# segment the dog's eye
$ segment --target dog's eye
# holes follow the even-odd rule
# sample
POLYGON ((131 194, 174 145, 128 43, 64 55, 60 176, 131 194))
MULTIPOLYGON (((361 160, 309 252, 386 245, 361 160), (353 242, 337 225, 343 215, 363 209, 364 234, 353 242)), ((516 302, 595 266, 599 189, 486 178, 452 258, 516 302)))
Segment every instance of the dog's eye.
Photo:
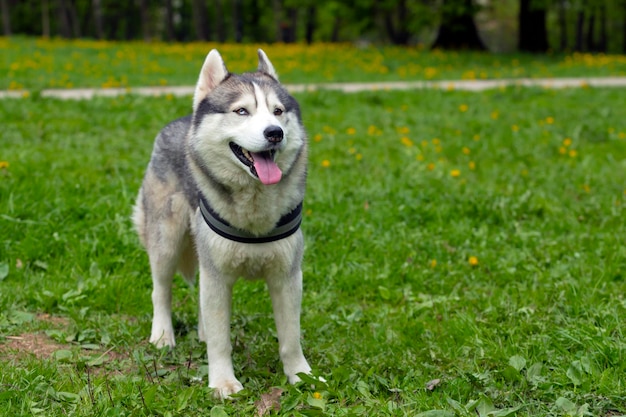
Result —
POLYGON ((273 113, 275 116, 279 116, 283 114, 283 110, 279 108, 275 108, 273 113))
POLYGON ((250 114, 249 113, 246 108, 239 108, 234 111, 235 113, 241 116, 245 116, 250 114))

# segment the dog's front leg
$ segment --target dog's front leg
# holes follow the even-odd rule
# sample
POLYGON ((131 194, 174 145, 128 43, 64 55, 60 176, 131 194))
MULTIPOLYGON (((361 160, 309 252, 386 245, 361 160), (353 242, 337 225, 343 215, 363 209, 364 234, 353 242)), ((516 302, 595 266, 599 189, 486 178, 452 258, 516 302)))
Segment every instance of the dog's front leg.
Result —
POLYGON ((288 378, 290 383, 295 383, 299 381, 298 373, 310 373, 311 369, 303 354, 300 342, 300 313, 302 293, 302 272, 300 270, 292 276, 287 278, 269 279, 267 281, 268 287, 272 301, 275 320, 279 342, 280 357, 284 367, 284 371, 288 378))
POLYGON ((235 377, 231 358, 232 349, 230 339, 230 325, 232 290, 235 281, 224 277, 215 271, 201 266, 200 271, 200 297, 203 332, 206 343, 209 368, 209 387, 215 389, 215 395, 223 400, 243 389, 242 385, 235 377))

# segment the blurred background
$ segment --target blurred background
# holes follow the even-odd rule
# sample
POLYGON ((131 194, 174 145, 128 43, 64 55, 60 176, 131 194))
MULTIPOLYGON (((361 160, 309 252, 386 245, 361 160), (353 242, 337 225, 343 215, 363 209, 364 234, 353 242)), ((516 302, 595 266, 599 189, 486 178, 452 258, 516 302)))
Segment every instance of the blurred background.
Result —
POLYGON ((427 48, 481 50, 496 52, 577 52, 626 53, 626 0, 357 0, 351 1, 319 0, 85 0, 0 0, 1 25, 3 36, 22 35, 48 37, 180 42, 203 41, 246 43, 282 43, 347 42, 365 45, 372 44, 417 45, 427 48))

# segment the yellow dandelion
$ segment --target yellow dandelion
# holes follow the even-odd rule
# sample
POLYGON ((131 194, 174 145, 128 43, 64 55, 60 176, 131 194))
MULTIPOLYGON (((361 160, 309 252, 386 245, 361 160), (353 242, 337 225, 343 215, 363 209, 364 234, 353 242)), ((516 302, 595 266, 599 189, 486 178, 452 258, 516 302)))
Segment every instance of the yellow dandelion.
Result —
POLYGON ((437 260, 436 259, 432 259, 430 262, 430 266, 431 268, 435 268, 437 264, 437 260))
POLYGON ((433 137, 432 142, 435 145, 439 145, 440 143, 440 139, 438 138, 434 138, 433 137))
POLYGON ((421 146, 423 147, 427 147, 429 143, 427 142, 429 141, 423 140, 421 142, 421 146))
POLYGON ((363 157, 361 153, 357 153, 355 156, 355 157, 357 161, 361 161, 363 157))
POLYGON ((420 161, 420 162, 424 160, 424 156, 421 154, 417 154, 416 157, 417 160, 420 161))
POLYGON ((571 158, 575 158, 578 154, 578 152, 576 150, 572 149, 569 151, 569 155, 571 158))
POLYGON ((463 147, 462 149, 462 153, 466 155, 468 155, 472 152, 471 151, 468 147, 463 147))
POLYGON ((567 153, 567 149, 563 146, 562 146, 560 147, 559 148, 559 153, 563 155, 567 153))
POLYGON ((620 140, 621 139, 626 139, 626 133, 624 132, 619 132, 618 136, 620 140))
POLYGON ((590 192, 590 186, 587 184, 583 184, 583 186, 582 187, 585 192, 588 193, 590 192))
POLYGON ((550 116, 545 119, 545 123, 549 124, 553 124, 554 122, 554 118, 550 116))
POLYGON ((497 120, 499 117, 499 112, 497 111, 492 111, 490 116, 493 120, 497 120))
POLYGON ((405 127, 399 127, 396 129, 399 134, 406 135, 410 132, 410 130, 409 128, 404 126, 405 127))
POLYGON ((351 154, 355 154, 356 152, 356 148, 354 147, 350 147, 352 148, 349 148, 348 152, 351 154))
POLYGON ((473 137, 474 142, 475 141, 479 141, 480 140, 480 136, 479 134, 475 134, 473 137))
POLYGON ((322 167, 326 168, 330 167, 331 164, 330 161, 325 159, 325 160, 322 161, 322 167))
POLYGON ((572 143, 572 139, 568 137, 569 138, 565 138, 562 143, 563 143, 564 148, 565 147, 569 147, 572 143))
POLYGON ((9 162, 5 161, 0 161, 0 169, 5 169, 9 167, 9 162))
POLYGON ((460 176, 461 175, 461 171, 458 169, 454 169, 450 171, 450 175, 455 178, 460 176))
POLYGON ((353 127, 349 127, 346 131, 346 132, 348 135, 352 135, 356 134, 356 129, 353 127))
POLYGON ((519 130, 519 126, 515 124, 514 123, 511 128, 513 132, 518 132, 519 130))
POLYGON ((322 397, 322 395, 318 392, 314 392, 313 394, 313 398, 317 399, 321 399, 322 397))
POLYGON ((413 145, 413 143, 409 137, 403 136, 401 139, 402 144, 407 147, 412 147, 413 145))
POLYGON ((527 169, 523 169, 521 172, 521 175, 525 177, 526 176, 528 176, 529 172, 527 169))
POLYGON ((428 170, 432 171, 433 170, 435 169, 435 164, 433 163, 429 163, 427 166, 428 170))
POLYGON ((462 112, 466 112, 468 109, 469 108, 467 104, 461 104, 459 107, 459 111, 462 112))
POLYGON ((320 142, 322 139, 322 135, 318 133, 319 134, 314 135, 313 139, 314 139, 315 142, 320 142))
POLYGON ((470 256, 468 259, 469 264, 472 266, 477 266, 479 263, 478 258, 475 256, 470 256))
POLYGON ((312 210, 310 209, 308 209, 305 211, 305 215, 308 216, 312 215, 312 210))
POLYGON ((474 161, 470 161, 468 164, 469 169, 471 170, 475 170, 476 166, 475 162, 474 161))

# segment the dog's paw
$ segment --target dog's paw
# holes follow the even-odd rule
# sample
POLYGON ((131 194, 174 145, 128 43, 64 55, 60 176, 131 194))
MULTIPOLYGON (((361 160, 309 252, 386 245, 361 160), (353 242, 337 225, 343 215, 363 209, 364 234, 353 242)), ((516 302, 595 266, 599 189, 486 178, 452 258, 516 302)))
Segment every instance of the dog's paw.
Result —
POLYGON ((235 394, 243 389, 243 385, 236 379, 230 379, 228 380, 220 381, 216 383, 210 383, 208 387, 213 389, 213 394, 215 398, 223 400, 231 398, 231 395, 235 394))
POLYGON ((168 347, 171 348, 175 347, 176 343, 175 342, 175 338, 173 332, 157 331, 153 331, 149 340, 155 347, 160 348, 168 347))

